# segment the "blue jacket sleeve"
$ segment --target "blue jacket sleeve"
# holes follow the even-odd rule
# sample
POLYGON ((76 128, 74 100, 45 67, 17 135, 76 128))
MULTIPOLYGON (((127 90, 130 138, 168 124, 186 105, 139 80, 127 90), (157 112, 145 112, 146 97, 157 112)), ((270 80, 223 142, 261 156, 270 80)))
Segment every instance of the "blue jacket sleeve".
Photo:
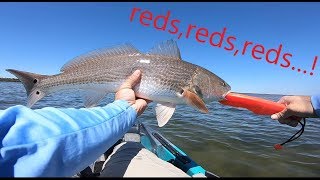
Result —
POLYGON ((118 100, 103 107, 85 108, 78 109, 70 108, 65 109, 48 107, 36 110, 32 110, 24 106, 19 105, 12 107, 0 112, 0 176, 30 177, 47 176, 57 177, 62 176, 71 176, 82 170, 93 162, 127 132, 135 122, 137 115, 136 111, 125 101, 118 100))
POLYGON ((316 95, 311 96, 311 102, 314 109, 318 117, 320 117, 320 94, 316 95))

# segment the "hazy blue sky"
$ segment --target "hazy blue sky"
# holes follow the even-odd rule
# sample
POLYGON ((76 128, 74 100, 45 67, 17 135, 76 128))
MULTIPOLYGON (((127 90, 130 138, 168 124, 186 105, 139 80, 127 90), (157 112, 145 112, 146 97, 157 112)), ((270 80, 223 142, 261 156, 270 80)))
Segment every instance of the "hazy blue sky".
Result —
MULTIPOLYGON (((0 3, 0 77, 14 77, 4 70, 10 68, 42 74, 56 74, 65 62, 79 55, 95 49, 130 42, 144 52, 159 42, 170 39, 177 40, 183 60, 202 66, 213 72, 230 84, 233 91, 242 92, 290 94, 309 95, 320 92, 320 62, 318 62, 312 72, 312 66, 316 55, 320 56, 320 25, 319 21, 320 13, 320 3, 314 3, 214 3, 117 3, 108 2, 104 3, 0 3), (153 21, 147 19, 150 14, 144 13, 143 23, 151 23, 148 27, 141 24, 139 20, 141 13, 146 10, 151 11, 154 20, 158 15, 165 15, 170 11, 169 20, 165 31, 158 30, 153 27, 153 21), (226 27, 225 37, 221 48, 209 44, 211 34, 215 32, 221 32, 226 27), (266 61, 267 50, 278 49, 281 43, 282 47, 277 64, 271 64, 266 61), (196 30, 202 27, 208 29, 208 35, 199 35, 198 39, 205 40, 205 43, 201 43, 196 40, 196 30), (237 39, 231 42, 235 45, 234 50, 228 51, 223 48, 228 46, 226 38, 233 36, 237 39), (167 32, 174 27, 170 24, 175 18, 181 22, 175 24, 179 29, 179 33, 173 34, 167 32), (259 60, 255 59, 251 53, 256 43, 264 46, 264 53, 259 53, 262 47, 256 47, 254 56, 262 58, 259 60), (142 10, 136 13, 134 19, 130 23, 130 15, 134 6, 142 10), (184 38, 190 23, 198 28, 191 31, 189 38, 184 38), (283 68, 279 64, 288 65, 282 56, 286 53, 292 54, 285 57, 291 62, 289 68, 283 68), (248 46, 245 55, 240 55, 246 40, 254 43, 248 46), (184 33, 181 38, 177 38, 180 32, 184 33), (234 54, 236 49, 240 50, 235 57, 234 54), (310 72, 315 73, 310 77, 310 72), (291 70, 294 65, 295 70, 291 70), (305 75, 302 70, 306 70, 305 75), (300 72, 296 71, 300 68, 300 72)), ((268 58, 272 62, 276 57, 276 53, 271 51, 268 58)), ((165 22, 158 20, 158 27, 165 22)), ((206 34, 204 28, 201 33, 206 34)), ((218 41, 218 37, 212 41, 218 41)))

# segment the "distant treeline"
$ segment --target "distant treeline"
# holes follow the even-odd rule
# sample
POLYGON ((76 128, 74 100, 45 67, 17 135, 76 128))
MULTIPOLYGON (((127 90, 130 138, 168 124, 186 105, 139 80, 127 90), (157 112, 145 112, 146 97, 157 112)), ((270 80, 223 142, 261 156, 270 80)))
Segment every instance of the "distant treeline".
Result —
POLYGON ((20 82, 18 79, 14 78, 0 78, 0 82, 20 82))

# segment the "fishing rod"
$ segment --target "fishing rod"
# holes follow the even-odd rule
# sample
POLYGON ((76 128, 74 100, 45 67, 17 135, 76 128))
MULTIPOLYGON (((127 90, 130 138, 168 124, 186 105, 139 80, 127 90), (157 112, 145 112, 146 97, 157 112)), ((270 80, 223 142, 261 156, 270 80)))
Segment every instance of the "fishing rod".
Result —
MULTIPOLYGON (((261 115, 271 115, 282 111, 287 107, 283 104, 282 104, 269 100, 252 96, 242 94, 233 92, 230 92, 226 95, 224 100, 219 101, 221 104, 236 107, 245 108, 256 114, 261 115)), ((299 121, 299 124, 301 124, 302 128, 286 141, 280 144, 275 144, 274 147, 277 151, 283 148, 283 145, 296 139, 300 137, 304 131, 304 129, 306 122, 305 118, 302 118, 303 119, 303 123, 299 121)), ((294 120, 297 120, 302 119, 300 118, 295 116, 289 117, 294 120)))

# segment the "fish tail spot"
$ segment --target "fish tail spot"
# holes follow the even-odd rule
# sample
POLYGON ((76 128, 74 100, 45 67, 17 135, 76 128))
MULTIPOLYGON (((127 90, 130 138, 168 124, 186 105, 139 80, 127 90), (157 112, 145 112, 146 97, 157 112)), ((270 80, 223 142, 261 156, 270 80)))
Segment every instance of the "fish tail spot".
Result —
POLYGON ((37 88, 36 87, 39 82, 43 79, 47 77, 46 75, 42 75, 28 72, 20 71, 12 69, 5 70, 16 76, 21 82, 24 86, 28 96, 28 106, 30 107, 36 102, 41 99, 44 95, 44 93, 41 93, 40 95, 40 90, 37 88))

